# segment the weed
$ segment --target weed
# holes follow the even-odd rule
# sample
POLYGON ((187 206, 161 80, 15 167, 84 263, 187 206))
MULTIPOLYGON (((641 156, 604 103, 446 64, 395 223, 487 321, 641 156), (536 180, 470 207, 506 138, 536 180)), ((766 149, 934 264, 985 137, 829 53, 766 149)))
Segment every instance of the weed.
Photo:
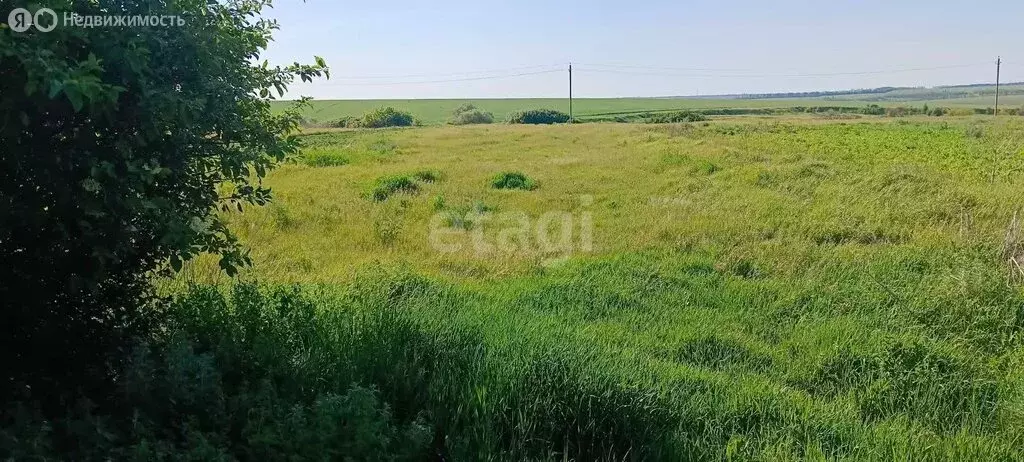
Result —
POLYGON ((302 160, 305 164, 314 167, 329 167, 347 165, 350 161, 346 156, 340 152, 333 151, 314 150, 303 153, 302 160))
POLYGON ((371 190, 368 194, 371 199, 377 202, 385 201, 391 196, 397 193, 408 194, 416 194, 421 190, 419 186, 412 177, 405 175, 393 175, 379 178, 371 190))
POLYGON ((538 185, 535 180, 520 172, 502 172, 492 178, 491 186, 496 189, 509 189, 532 190, 536 189, 538 185))

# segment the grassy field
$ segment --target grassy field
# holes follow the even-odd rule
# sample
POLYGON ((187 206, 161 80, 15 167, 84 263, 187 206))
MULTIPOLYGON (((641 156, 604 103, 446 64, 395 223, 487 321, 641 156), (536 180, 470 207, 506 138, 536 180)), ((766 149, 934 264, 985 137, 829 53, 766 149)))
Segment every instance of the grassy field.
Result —
MULTIPOLYGON (((872 459, 877 460, 1020 459, 1024 432, 1024 292, 1012 258, 1024 258, 1024 238, 1013 218, 1024 205, 1024 118, 969 118, 842 121, 744 118, 689 125, 479 126, 321 132, 307 135, 305 157, 274 172, 269 181, 277 196, 273 205, 230 215, 231 226, 251 248, 255 265, 241 276, 264 287, 237 286, 229 296, 199 288, 180 299, 185 306, 227 306, 233 315, 212 323, 236 323, 253 337, 259 364, 277 364, 283 376, 306 377, 309 383, 355 383, 376 389, 397 425, 425 425, 435 435, 418 443, 459 460, 472 459, 872 459), (537 183, 533 189, 494 189, 493 178, 501 172, 522 172, 537 183), (262 335, 288 347, 258 348, 262 335)), ((199 260, 166 288, 224 282, 212 261, 199 260)))
MULTIPOLYGON (((444 124, 451 116, 454 109, 463 104, 470 103, 485 111, 492 112, 497 120, 504 120, 513 112, 531 109, 553 109, 568 112, 568 100, 564 98, 537 98, 533 99, 473 99, 459 100, 455 99, 371 100, 314 100, 312 108, 304 111, 305 117, 321 121, 335 120, 347 116, 358 116, 370 110, 384 106, 390 106, 410 112, 426 125, 444 124)), ((811 104, 832 105, 832 101, 794 99, 748 100, 681 99, 671 98, 576 98, 574 102, 574 115, 580 117, 612 113, 633 112, 656 110, 734 107, 749 108, 780 107, 811 104)), ((869 103, 850 101, 849 106, 862 106, 869 103)), ((277 102, 278 108, 289 103, 277 102)))
MULTIPOLYGON (((573 105, 574 115, 581 119, 603 115, 652 111, 732 108, 786 108, 798 106, 831 106, 858 107, 874 104, 885 106, 897 106, 902 105, 919 107, 923 105, 947 107, 985 108, 993 106, 993 98, 989 96, 979 96, 916 100, 913 93, 907 93, 912 96, 894 96, 892 100, 878 100, 879 95, 856 95, 822 98, 721 99, 649 98, 576 98, 573 105)), ((389 106, 410 112, 424 125, 438 125, 446 123, 451 117, 453 110, 462 104, 469 103, 494 114, 497 121, 504 121, 511 113, 522 110, 545 108, 568 112, 568 100, 563 98, 539 99, 458 99, 370 100, 317 100, 312 102, 312 107, 303 111, 307 119, 319 122, 326 122, 349 116, 359 116, 378 107, 389 106)), ((1024 95, 1005 95, 1000 101, 1003 108, 1024 106, 1024 95)), ((282 109, 291 102, 276 102, 275 107, 282 109)))

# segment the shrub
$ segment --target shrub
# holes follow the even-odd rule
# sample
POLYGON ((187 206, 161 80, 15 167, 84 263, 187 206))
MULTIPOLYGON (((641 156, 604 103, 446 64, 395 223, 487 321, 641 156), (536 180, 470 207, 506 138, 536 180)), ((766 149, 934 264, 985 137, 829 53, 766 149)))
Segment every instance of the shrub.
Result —
POLYGON ((943 116, 945 115, 947 111, 945 108, 940 107, 936 107, 931 109, 931 111, 926 113, 932 116, 943 116))
POLYGON ((887 117, 903 117, 909 115, 910 111, 906 107, 902 107, 898 106, 899 107, 891 107, 887 108, 885 113, 887 117))
POLYGON ((704 121, 708 120, 707 117, 700 113, 688 111, 679 111, 675 112, 658 114, 649 114, 644 117, 644 122, 649 123, 663 124, 666 123, 679 123, 704 121))
POLYGON ((493 115, 489 112, 485 112, 477 109, 472 109, 467 111, 456 114, 449 122, 450 124, 455 125, 480 124, 488 124, 493 123, 494 119, 493 115))
POLYGON ((476 106, 470 103, 462 103, 452 111, 452 116, 457 116, 462 113, 471 111, 479 109, 476 106))
POLYGON ((362 117, 360 123, 362 127, 373 128, 412 126, 415 122, 413 116, 408 112, 396 110, 392 107, 382 107, 366 113, 362 117))
POLYGON ((264 205, 271 193, 260 181, 270 169, 298 151, 300 141, 291 135, 301 120, 296 108, 279 114, 270 109, 271 90, 281 94, 296 77, 307 81, 326 72, 326 64, 318 57, 314 66, 262 67, 259 58, 276 26, 260 17, 264 2, 155 2, 127 0, 104 6, 94 2, 67 2, 63 14, 93 15, 137 12, 193 18, 176 27, 138 28, 126 34, 97 28, 59 27, 45 34, 0 32, 0 138, 0 261, 0 299, 5 300, 0 315, 0 402, 28 394, 62 409, 74 394, 94 392, 88 398, 94 403, 110 398, 111 360, 132 336, 143 335, 160 315, 149 302, 154 273, 181 269, 183 262, 204 251, 220 255, 220 266, 230 274, 250 260, 215 208, 241 208, 243 204, 264 205))
POLYGON ((345 117, 328 122, 328 126, 334 128, 358 128, 362 126, 362 122, 360 118, 352 116, 347 116, 345 117))
POLYGON ((396 193, 415 194, 419 192, 419 185, 414 181, 412 177, 405 175, 395 175, 393 176, 386 176, 378 179, 368 195, 373 201, 380 202, 386 200, 392 195, 396 193))
POLYGON ((559 111, 548 109, 536 109, 513 113, 508 119, 508 123, 513 124, 546 124, 565 123, 569 121, 569 115, 559 111))
POLYGON ((493 188, 500 189, 510 189, 531 190, 536 189, 537 183, 526 175, 520 172, 502 172, 494 177, 491 183, 493 188))
POLYGON ((886 109, 876 104, 869 104, 867 107, 861 108, 860 113, 867 115, 886 115, 886 109))
POLYGON ((975 114, 974 109, 964 108, 950 108, 946 110, 946 115, 951 116, 970 116, 975 114))

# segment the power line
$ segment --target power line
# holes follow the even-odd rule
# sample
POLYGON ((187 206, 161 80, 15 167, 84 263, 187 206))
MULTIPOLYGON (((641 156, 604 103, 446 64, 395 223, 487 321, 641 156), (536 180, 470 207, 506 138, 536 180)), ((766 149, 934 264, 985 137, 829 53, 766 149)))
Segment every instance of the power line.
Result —
POLYGON ((333 82, 328 82, 321 84, 328 86, 382 86, 405 85, 426 84, 485 80, 500 79, 525 76, 545 74, 557 72, 562 72, 560 68, 540 71, 510 74, 472 77, 451 79, 416 81, 390 82, 361 82, 355 83, 333 82))
MULTIPOLYGON (((895 69, 849 72, 813 73, 769 74, 692 74, 660 72, 644 72, 627 70, 592 68, 577 68, 578 71, 586 72, 609 73, 633 75, 669 76, 686 77, 745 78, 770 77, 821 77, 855 75, 866 75, 924 71, 973 67, 978 67, 980 64, 960 64, 956 65, 895 69)), ((630 68, 641 69, 662 69, 667 70, 671 68, 664 68, 637 66, 630 66, 630 68)), ((580 64, 580 66, 596 66, 592 64, 580 64)), ((683 68, 675 68, 682 70, 683 68)))
POLYGON ((336 80, 364 80, 387 79, 401 79, 425 77, 446 77, 479 74, 497 74, 543 68, 560 68, 562 64, 548 64, 546 65, 537 65, 507 68, 443 73, 401 74, 403 75, 374 75, 352 76, 332 76, 331 79, 336 80))
POLYGON ((675 67, 653 66, 631 65, 603 64, 597 64, 577 63, 577 65, 596 67, 616 68, 627 69, 669 70, 670 71, 703 71, 726 72, 737 72, 756 71, 753 69, 736 69, 714 68, 691 68, 675 67))

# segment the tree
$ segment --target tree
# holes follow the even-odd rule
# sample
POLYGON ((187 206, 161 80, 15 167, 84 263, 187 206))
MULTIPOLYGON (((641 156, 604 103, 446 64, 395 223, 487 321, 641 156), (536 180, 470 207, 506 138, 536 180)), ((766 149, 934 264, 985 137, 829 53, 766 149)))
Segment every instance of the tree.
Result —
POLYGON ((0 317, 0 348, 3 352, 3 395, 11 399, 27 390, 43 394, 73 387, 103 387, 110 354, 158 320, 148 280, 156 273, 180 269, 183 262, 202 252, 220 254, 220 266, 230 274, 250 260, 215 211, 267 203, 271 192, 261 181, 269 170, 297 150, 298 109, 272 114, 268 100, 281 95, 296 77, 305 81, 329 73, 321 57, 312 65, 271 66, 257 60, 278 24, 260 16, 270 0, 172 0, 166 1, 128 0, 120 2, 47 2, 61 20, 52 31, 0 29, 0 193, 0 317), (158 24, 87 27, 96 17, 170 18, 158 24))

